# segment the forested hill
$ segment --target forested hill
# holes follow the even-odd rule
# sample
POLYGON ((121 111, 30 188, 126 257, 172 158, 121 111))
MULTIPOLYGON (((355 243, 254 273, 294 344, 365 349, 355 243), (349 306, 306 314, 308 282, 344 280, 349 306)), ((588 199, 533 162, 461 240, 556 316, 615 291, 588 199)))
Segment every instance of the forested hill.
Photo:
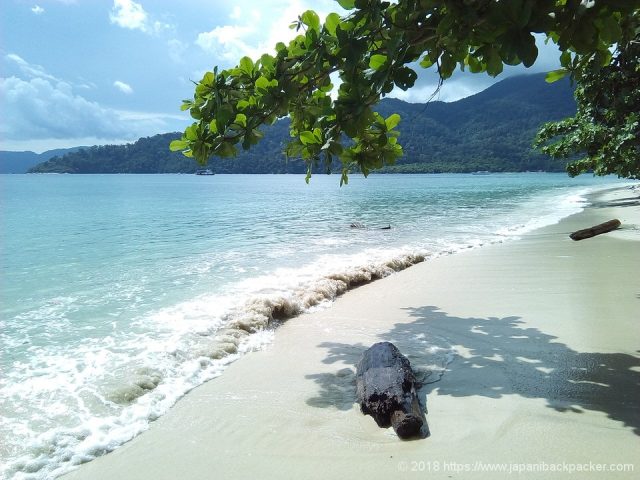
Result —
POLYGON ((13 173, 25 173, 32 167, 56 156, 60 156, 70 152, 78 150, 85 147, 73 147, 75 148, 50 150, 39 154, 31 151, 0 151, 0 174, 13 173))
MULTIPOLYGON (((481 170, 498 171, 563 171, 565 166, 532 150, 531 145, 538 127, 543 123, 573 115, 576 107, 568 80, 547 84, 544 80, 544 74, 508 78, 477 94, 452 103, 436 102, 425 104, 413 104, 394 99, 383 99, 376 109, 385 116, 398 112, 402 118, 399 128, 405 153, 396 166, 384 169, 386 171, 411 172, 469 172, 481 170)), ((102 173, 192 173, 199 167, 196 162, 168 149, 170 141, 179 137, 178 132, 139 139, 134 144, 93 147, 56 157, 33 168, 31 172, 102 173)), ((265 129, 265 138, 249 151, 243 151, 234 159, 213 159, 210 166, 218 173, 302 173, 306 169, 300 160, 287 160, 282 152, 283 146, 289 139, 287 119, 265 129)))

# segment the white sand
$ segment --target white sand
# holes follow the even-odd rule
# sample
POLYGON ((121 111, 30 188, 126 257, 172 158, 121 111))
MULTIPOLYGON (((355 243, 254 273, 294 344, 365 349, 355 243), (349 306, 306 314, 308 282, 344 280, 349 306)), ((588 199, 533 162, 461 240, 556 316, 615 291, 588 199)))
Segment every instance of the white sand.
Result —
POLYGON ((574 472, 573 478, 640 478, 640 345, 640 202, 637 192, 621 188, 598 198, 594 205, 583 212, 519 240, 428 261, 400 273, 345 294, 330 309, 292 319, 277 330, 274 343, 265 351, 250 354, 237 361, 220 377, 194 390, 142 435, 112 453, 80 467, 64 479, 132 479, 323 478, 507 478, 509 469, 539 469, 543 472, 520 474, 520 478, 565 478, 570 470, 609 468, 611 464, 633 464, 634 472, 574 472), (420 394, 428 409, 429 438, 401 442, 391 429, 381 429, 354 404, 354 367, 363 349, 380 340, 393 341, 421 373, 435 363, 433 381, 451 346, 457 352, 440 380, 422 387, 420 394), (574 243, 566 233, 618 217, 623 223, 623 230, 574 243), (481 471, 494 468, 508 472, 481 471))

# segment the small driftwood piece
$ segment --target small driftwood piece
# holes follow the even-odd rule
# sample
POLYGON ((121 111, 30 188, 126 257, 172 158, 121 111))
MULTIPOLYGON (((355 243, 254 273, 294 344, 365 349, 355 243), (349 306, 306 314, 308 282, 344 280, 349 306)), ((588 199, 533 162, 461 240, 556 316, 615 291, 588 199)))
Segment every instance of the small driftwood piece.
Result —
POLYGON ((388 342, 380 342, 367 349, 357 366, 356 381, 357 398, 363 413, 371 415, 380 427, 388 427, 392 425, 397 435, 401 438, 409 438, 419 435, 424 422, 422 412, 416 391, 416 378, 411 368, 409 360, 392 344, 388 342))
MULTIPOLYGON (((360 222, 354 222, 350 224, 350 228, 355 229, 367 229, 368 227, 364 224, 360 222)), ((384 227, 378 227, 378 229, 383 230, 391 230, 391 225, 389 224, 388 226, 384 227)))
POLYGON ((570 238, 575 241, 586 239, 598 235, 609 232, 618 228, 621 226, 621 222, 617 218, 612 220, 608 221, 590 228, 584 229, 574 232, 570 234, 570 238))

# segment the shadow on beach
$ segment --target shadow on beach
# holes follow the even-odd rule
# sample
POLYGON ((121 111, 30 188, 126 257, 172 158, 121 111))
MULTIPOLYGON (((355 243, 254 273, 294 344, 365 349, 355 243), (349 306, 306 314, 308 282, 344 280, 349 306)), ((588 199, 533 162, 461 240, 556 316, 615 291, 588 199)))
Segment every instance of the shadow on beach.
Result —
POLYGON ((591 206, 597 208, 608 208, 631 207, 635 207, 640 205, 640 197, 636 196, 634 197, 630 197, 617 199, 614 201, 603 201, 593 202, 591 206))
MULTIPOLYGON (((637 400, 640 396, 640 357, 621 353, 586 353, 578 352, 537 329, 524 327, 524 323, 516 316, 501 318, 465 318, 453 317, 433 306, 407 309, 415 321, 395 325, 390 331, 379 335, 380 339, 393 342, 409 359, 418 377, 422 377, 423 385, 419 393, 422 404, 426 406, 426 397, 437 388, 437 395, 466 396, 481 396, 498 399, 504 395, 519 395, 523 397, 545 399, 548 407, 560 412, 582 413, 586 410, 598 411, 632 429, 636 435, 640 435, 640 411, 637 406, 637 400), (442 353, 450 350, 452 344, 458 353, 451 363, 437 363, 445 358, 442 353), (443 375, 446 381, 438 381, 443 375)), ((346 366, 336 373, 322 373, 305 376, 317 383, 321 389, 316 396, 307 400, 308 405, 321 408, 351 409, 355 401, 355 367, 362 353, 369 345, 353 345, 326 342, 318 345, 328 351, 323 362, 329 364, 340 363, 346 366)))

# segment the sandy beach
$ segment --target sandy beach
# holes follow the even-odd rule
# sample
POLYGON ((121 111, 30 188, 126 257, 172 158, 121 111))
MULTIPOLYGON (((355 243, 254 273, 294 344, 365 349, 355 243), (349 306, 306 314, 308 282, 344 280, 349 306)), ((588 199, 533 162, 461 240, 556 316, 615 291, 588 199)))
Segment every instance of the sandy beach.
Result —
POLYGON ((145 432, 127 444, 63 477, 67 479, 237 479, 426 478, 565 478, 637 478, 640 473, 640 221, 640 192, 627 187, 598 193, 585 211, 517 240, 432 259, 343 295, 328 309, 292 318, 277 329, 273 343, 266 350, 248 354, 230 366, 223 375, 193 390, 145 432), (364 349, 381 340, 394 342, 426 382, 419 393, 426 406, 429 438, 401 441, 391 429, 379 429, 371 417, 362 415, 355 401, 355 365, 364 349), (571 241, 567 234, 614 218, 622 220, 622 229, 579 242, 571 241))

